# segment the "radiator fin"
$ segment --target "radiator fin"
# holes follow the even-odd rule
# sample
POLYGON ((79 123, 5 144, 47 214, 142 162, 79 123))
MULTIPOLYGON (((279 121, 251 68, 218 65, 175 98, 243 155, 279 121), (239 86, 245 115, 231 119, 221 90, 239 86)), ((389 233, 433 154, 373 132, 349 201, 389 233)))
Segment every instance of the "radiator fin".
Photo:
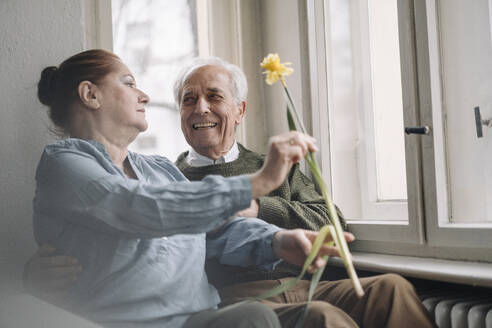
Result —
POLYGON ((449 291, 447 292, 439 291, 420 292, 420 297, 424 305, 431 315, 435 320, 436 324, 439 328, 492 328, 492 295, 482 294, 474 294, 461 291, 449 291))

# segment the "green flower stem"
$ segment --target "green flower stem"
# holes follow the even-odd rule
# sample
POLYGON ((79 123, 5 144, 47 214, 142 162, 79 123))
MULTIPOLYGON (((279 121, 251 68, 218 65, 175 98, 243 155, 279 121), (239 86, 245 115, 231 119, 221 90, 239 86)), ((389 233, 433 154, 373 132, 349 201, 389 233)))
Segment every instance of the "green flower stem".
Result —
POLYGON ((332 224, 335 232, 332 236, 336 244, 340 249, 340 255, 344 263, 347 272, 351 280, 353 286, 358 296, 363 297, 364 293, 351 259, 351 255, 346 241, 344 237, 343 229, 341 225, 334 205, 329 194, 328 194, 326 186, 322 177, 321 172, 313 154, 314 153, 309 152, 306 157, 306 161, 312 172, 314 177, 320 188, 330 215, 330 221, 332 224))
MULTIPOLYGON (((364 294, 364 292, 354 268, 351 258, 351 255, 346 241, 344 237, 344 232, 339 220, 337 212, 329 194, 323 179, 321 171, 312 152, 308 152, 305 159, 313 174, 314 178, 318 184, 323 196, 330 215, 330 222, 334 228, 331 232, 333 240, 340 250, 340 256, 342 259, 347 272, 350 278, 357 295, 361 298, 364 294)), ((287 104, 287 116, 290 130, 297 130, 295 122, 292 116, 292 112, 293 112, 301 129, 301 132, 306 133, 306 130, 300 117, 297 111, 294 103, 286 84, 284 80, 281 80, 287 104)), ((317 282, 313 283, 314 278, 311 282, 311 287, 316 288, 317 282)))
MULTIPOLYGON (((298 281, 302 279, 319 252, 320 248, 324 245, 332 246, 335 242, 324 242, 329 233, 334 234, 333 227, 327 225, 321 228, 313 244, 312 249, 305 261, 300 274, 296 277, 288 280, 276 287, 255 297, 254 299, 261 300, 270 298, 286 291, 296 285, 298 281)), ((321 275, 323 268, 317 270, 315 274, 321 275), (317 272, 321 271, 321 273, 317 272)), ((312 293, 310 291, 310 298, 312 297, 312 293)), ((319 277, 317 279, 319 282, 319 277)))
MULTIPOLYGON (((287 86, 283 80, 282 83, 283 88, 284 92, 285 97, 286 96, 288 111, 293 112, 295 116, 297 122, 299 123, 300 127, 300 132, 306 134, 307 132, 303 124, 303 120, 300 117, 296 108, 293 100, 287 87, 287 86)), ((295 122, 293 122, 294 124, 294 129, 290 129, 293 130, 297 131, 297 129, 295 126, 295 122)))

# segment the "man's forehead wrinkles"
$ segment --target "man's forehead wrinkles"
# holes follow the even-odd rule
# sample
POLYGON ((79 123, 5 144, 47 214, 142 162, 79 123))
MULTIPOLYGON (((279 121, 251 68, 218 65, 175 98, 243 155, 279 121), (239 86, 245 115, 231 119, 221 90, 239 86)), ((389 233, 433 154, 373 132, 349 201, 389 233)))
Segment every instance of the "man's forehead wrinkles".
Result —
MULTIPOLYGON (((185 87, 183 91, 183 96, 187 95, 194 94, 200 89, 195 88, 197 87, 193 87, 189 86, 191 87, 185 87)), ((221 93, 225 92, 223 88, 217 87, 207 87, 206 90, 207 92, 220 93, 221 93)))
POLYGON ((209 87, 208 86, 207 91, 212 92, 223 92, 223 89, 222 89, 218 87, 209 87))

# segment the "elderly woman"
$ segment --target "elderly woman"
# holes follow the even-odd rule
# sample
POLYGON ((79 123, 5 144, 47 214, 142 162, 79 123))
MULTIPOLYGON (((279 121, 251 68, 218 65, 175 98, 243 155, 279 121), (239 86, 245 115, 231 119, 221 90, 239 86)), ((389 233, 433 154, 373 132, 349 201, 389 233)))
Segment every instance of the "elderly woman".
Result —
MULTIPOLYGON (((189 182, 169 160, 160 156, 145 156, 128 151, 127 146, 146 128, 145 109, 150 97, 136 87, 136 82, 130 71, 116 55, 102 50, 90 50, 70 57, 58 67, 48 67, 43 70, 38 87, 38 96, 41 102, 49 107, 49 115, 56 127, 71 138, 46 146, 37 169, 33 225, 38 244, 52 244, 63 254, 76 257, 84 269, 79 278, 62 302, 65 307, 107 326, 122 327, 231 327, 279 327, 275 312, 255 302, 231 306, 218 310, 219 297, 214 287, 209 284, 204 269, 205 257, 216 257, 224 264, 248 266, 252 265, 271 270, 280 258, 297 265, 303 262, 317 233, 301 230, 283 230, 257 219, 231 218, 236 212, 249 207, 251 199, 261 197, 280 185, 293 164, 301 159, 308 150, 317 150, 311 137, 296 133, 288 133, 271 139, 269 152, 264 166, 255 174, 229 178, 210 176, 199 182, 189 182), (212 238, 206 238, 205 232, 218 229, 212 238)), ((337 254, 334 248, 324 247, 322 254, 337 254)), ((311 269, 321 266, 323 262, 319 257, 311 269)))

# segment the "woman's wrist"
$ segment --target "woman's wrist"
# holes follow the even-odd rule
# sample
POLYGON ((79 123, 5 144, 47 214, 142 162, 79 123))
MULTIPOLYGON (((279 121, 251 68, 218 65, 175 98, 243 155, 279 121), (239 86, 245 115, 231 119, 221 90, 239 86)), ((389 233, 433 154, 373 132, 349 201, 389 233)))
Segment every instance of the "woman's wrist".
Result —
POLYGON ((258 198, 266 195, 274 189, 274 187, 268 179, 263 176, 260 172, 256 172, 256 173, 250 175, 251 183, 251 189, 252 199, 256 199, 258 198))

